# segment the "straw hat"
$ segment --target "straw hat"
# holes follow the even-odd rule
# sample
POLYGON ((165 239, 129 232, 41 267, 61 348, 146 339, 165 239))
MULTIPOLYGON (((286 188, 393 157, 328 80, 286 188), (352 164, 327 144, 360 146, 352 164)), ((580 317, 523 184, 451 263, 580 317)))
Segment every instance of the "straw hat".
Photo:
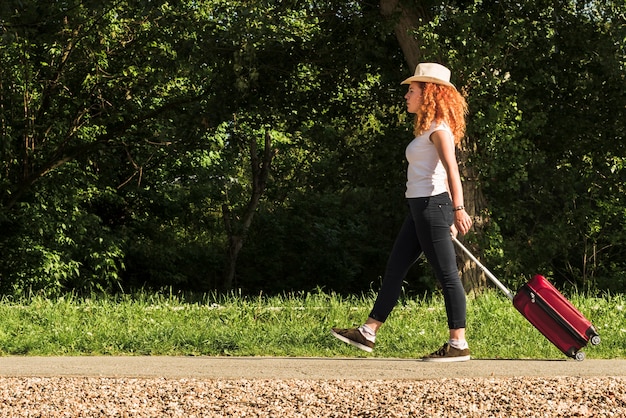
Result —
POLYGON ((416 68, 414 75, 405 80, 400 84, 409 84, 414 81, 417 82, 427 82, 449 86, 454 87, 454 86, 450 81, 451 71, 444 66, 436 63, 419 63, 416 68))

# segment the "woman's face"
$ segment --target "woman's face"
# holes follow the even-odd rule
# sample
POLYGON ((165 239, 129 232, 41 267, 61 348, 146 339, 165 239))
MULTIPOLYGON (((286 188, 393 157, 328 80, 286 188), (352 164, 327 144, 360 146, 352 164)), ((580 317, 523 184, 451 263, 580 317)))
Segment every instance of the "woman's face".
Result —
POLYGON ((422 91, 421 84, 417 82, 411 82, 408 88, 408 92, 406 93, 404 97, 406 101, 407 109, 408 113, 417 113, 419 110, 422 103, 422 91))

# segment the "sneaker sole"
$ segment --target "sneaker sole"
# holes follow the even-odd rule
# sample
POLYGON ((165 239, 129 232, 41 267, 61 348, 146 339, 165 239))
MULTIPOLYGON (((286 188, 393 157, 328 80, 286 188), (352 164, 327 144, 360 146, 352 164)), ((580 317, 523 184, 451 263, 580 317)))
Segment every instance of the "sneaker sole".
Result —
POLYGON ((354 346, 360 349, 370 353, 374 350, 373 349, 369 347, 355 341, 349 339, 331 330, 331 334, 335 337, 344 342, 354 346))
POLYGON ((466 356, 451 357, 433 358, 423 358, 422 361, 427 362, 437 362, 441 363, 456 362, 462 362, 471 360, 469 355, 466 356))

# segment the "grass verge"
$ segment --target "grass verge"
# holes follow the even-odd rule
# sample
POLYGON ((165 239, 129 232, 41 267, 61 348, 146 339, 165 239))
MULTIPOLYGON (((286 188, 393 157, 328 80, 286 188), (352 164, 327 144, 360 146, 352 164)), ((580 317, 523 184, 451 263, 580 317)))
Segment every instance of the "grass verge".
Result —
MULTIPOLYGON (((340 342, 332 337, 329 331, 332 326, 349 327, 361 324, 373 304, 374 296, 346 297, 321 292, 290 296, 245 298, 234 296, 208 296, 200 303, 190 303, 179 297, 144 294, 114 298, 110 297, 79 298, 70 296, 54 299, 35 297, 17 302, 5 300, 0 303, 0 355, 185 355, 236 356, 378 357, 416 358, 436 349, 447 339, 446 319, 443 301, 439 295, 422 299, 406 299, 399 303, 379 333, 375 353, 368 354, 340 342)), ((554 347, 517 312, 509 300, 494 291, 468 297, 468 337, 474 358, 565 358, 562 354, 554 347)), ((624 310, 626 299, 624 295, 608 295, 601 298, 573 295, 570 299, 594 324, 601 335, 602 344, 584 349, 588 358, 626 358, 626 317, 624 310)))

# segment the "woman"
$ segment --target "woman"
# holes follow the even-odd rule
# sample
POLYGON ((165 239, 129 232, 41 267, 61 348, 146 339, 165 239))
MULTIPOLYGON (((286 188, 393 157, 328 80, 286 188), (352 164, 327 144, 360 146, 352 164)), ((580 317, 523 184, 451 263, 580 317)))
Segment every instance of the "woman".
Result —
POLYGON ((450 70, 437 63, 421 63, 416 67, 415 74, 401 83, 409 85, 405 98, 408 112, 416 115, 414 127, 415 139, 405 148, 408 164, 406 196, 409 208, 409 212, 399 232, 388 260, 382 286, 367 320, 361 327, 346 329, 332 328, 332 334, 339 339, 369 352, 373 351, 377 331, 386 320, 399 298, 403 281, 409 269, 423 252, 432 267, 443 291, 449 330, 449 340, 438 350, 424 357, 423 360, 445 362, 466 361, 470 359, 469 348, 465 338, 466 314, 465 292, 459 277, 451 234, 466 234, 472 225, 472 220, 465 210, 460 176, 454 149, 465 133, 465 117, 468 108, 463 97, 450 82, 450 70))

